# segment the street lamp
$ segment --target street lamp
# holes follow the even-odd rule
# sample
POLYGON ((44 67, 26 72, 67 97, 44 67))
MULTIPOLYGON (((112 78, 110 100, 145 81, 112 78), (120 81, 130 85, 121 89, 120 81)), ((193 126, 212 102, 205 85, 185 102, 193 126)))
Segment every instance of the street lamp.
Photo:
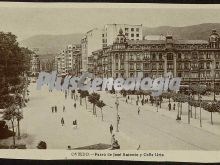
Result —
POLYGON ((190 64, 189 73, 189 86, 188 90, 189 94, 188 101, 188 124, 190 124, 190 114, 192 114, 190 107, 190 104, 189 104, 191 97, 191 91, 190 90, 191 82, 190 78, 191 78, 190 74, 192 70, 192 68, 190 64))
POLYGON ((119 118, 118 112, 119 102, 118 97, 116 92, 116 103, 115 101, 116 107, 116 113, 117 111, 116 116, 116 132, 119 132, 119 127, 118 129, 119 124, 120 116, 119 118))

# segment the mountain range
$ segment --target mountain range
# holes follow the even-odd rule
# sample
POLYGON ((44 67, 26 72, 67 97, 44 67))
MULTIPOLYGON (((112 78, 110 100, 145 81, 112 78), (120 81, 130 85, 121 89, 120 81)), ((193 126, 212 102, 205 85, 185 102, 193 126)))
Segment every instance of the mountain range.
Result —
MULTIPOLYGON (((21 46, 27 47, 31 49, 36 48, 40 49, 39 50, 38 54, 42 55, 49 54, 56 54, 63 49, 66 45, 71 44, 80 44, 81 38, 82 38, 84 34, 82 33, 73 33, 75 34, 55 35, 36 35, 26 39, 20 42, 21 46)), ((203 23, 205 24, 201 24, 189 26, 180 27, 164 26, 149 28, 151 27, 143 27, 143 36, 150 35, 168 35, 166 34, 172 35, 176 39, 192 39, 207 40, 209 35, 211 34, 212 29, 216 29, 220 34, 220 23, 203 23)))

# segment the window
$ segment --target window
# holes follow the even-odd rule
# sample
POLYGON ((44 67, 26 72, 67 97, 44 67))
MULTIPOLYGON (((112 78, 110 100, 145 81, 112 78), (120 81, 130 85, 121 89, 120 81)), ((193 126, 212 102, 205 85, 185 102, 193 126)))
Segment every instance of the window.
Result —
POLYGON ((132 53, 131 55, 130 53, 130 60, 134 60, 133 57, 132 53))
POLYGON ((125 28, 125 32, 128 32, 128 28, 125 28))
POLYGON ((136 37, 139 37, 139 34, 136 34, 136 37))
POLYGON ((210 69, 210 63, 206 63, 206 69, 210 69))
POLYGON ((139 28, 136 28, 136 32, 139 32, 139 28))
POLYGON ((200 63, 200 69, 204 69, 204 63, 200 63))
POLYGON ((159 65, 159 69, 163 69, 163 64, 161 62, 159 65))
POLYGON ((188 63, 185 63, 184 66, 185 69, 189 69, 189 67, 188 63))
POLYGON ((125 36, 128 36, 128 33, 125 33, 125 36))
POLYGON ((134 37, 134 34, 132 32, 131 37, 134 37))
POLYGON ((140 60, 140 55, 138 54, 137 53, 136 60, 140 60))
POLYGON ((216 62, 216 69, 219 69, 219 62, 216 62))
POLYGON ((131 31, 134 31, 134 28, 131 28, 131 31))
POLYGON ((148 70, 149 68, 149 64, 145 63, 144 64, 144 70, 148 70))
POLYGON ((134 64, 132 62, 130 65, 129 63, 130 69, 130 70, 134 70, 134 64))
POLYGON ((167 65, 168 70, 169 69, 173 69, 173 64, 169 63, 167 65))
POLYGON ((155 60, 156 60, 156 54, 154 52, 152 55, 152 59, 155 60))
POLYGON ((162 53, 159 53, 159 58, 161 61, 162 57, 162 53))
POLYGON ((141 68, 141 64, 136 64, 137 70, 140 70, 141 68))
POLYGON ((118 63, 115 64, 115 69, 118 70, 118 63))
POLYGON ((210 54, 206 54, 206 58, 209 59, 210 59, 210 54))
POLYGON ((157 69, 157 67, 156 63, 153 63, 152 65, 152 69, 157 69))
POLYGON ((122 71, 124 68, 124 63, 121 63, 120 68, 122 71))
POLYGON ((168 53, 167 56, 167 60, 173 60, 173 54, 172 53, 168 53))

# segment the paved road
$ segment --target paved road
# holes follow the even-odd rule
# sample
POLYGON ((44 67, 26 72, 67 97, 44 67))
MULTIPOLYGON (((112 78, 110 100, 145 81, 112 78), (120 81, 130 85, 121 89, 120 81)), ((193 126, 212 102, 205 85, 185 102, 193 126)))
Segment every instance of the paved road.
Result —
MULTIPOLYGON (((220 136, 211 133, 201 129, 194 127, 190 125, 178 122, 173 119, 159 114, 158 112, 150 110, 153 107, 150 105, 145 105, 141 110, 140 115, 138 115, 136 106, 129 104, 125 104, 125 101, 120 101, 119 109, 121 118, 120 125, 120 130, 124 132, 129 137, 136 140, 141 145, 141 149, 160 149, 164 150, 169 149, 183 150, 181 149, 200 150, 220 150, 220 136)), ((109 104, 113 105, 115 99, 111 96, 105 100, 109 104)))
MULTIPOLYGON (((109 125, 113 124, 115 129, 116 118, 115 99, 113 95, 107 94, 105 92, 101 92, 101 98, 108 106, 103 107, 104 119, 104 123, 101 119, 101 114, 99 108, 97 108, 98 117, 93 116, 91 111, 92 105, 88 103, 88 110, 85 109, 85 103, 83 99, 83 107, 79 106, 79 101, 77 101, 77 110, 74 110, 73 104, 73 100, 69 98, 65 101, 64 94, 60 92, 49 93, 48 90, 36 91, 32 83, 30 90, 31 95, 30 96, 31 101, 28 103, 28 107, 24 111, 24 118, 21 123, 22 131, 29 134, 27 141, 30 148, 35 148, 39 140, 46 140, 50 149, 66 148, 69 144, 73 147, 79 147, 92 144, 101 143, 110 143, 111 136, 109 132, 109 125), (59 112, 56 114, 52 114, 50 107, 53 105, 58 105, 59 112), (79 123, 79 128, 73 130, 72 121, 77 119, 79 123), (65 126, 61 127, 60 120, 63 116, 65 120, 65 126), (66 112, 62 112, 62 106, 66 105, 66 112)), ((152 105, 145 105, 141 110, 140 115, 137 114, 137 106, 126 103, 120 99, 119 112, 121 118, 120 123, 120 132, 116 134, 122 149, 136 149, 140 143, 141 148, 139 149, 154 150, 220 150, 220 136, 208 132, 190 125, 177 122, 176 120, 162 115, 152 110, 152 105)))

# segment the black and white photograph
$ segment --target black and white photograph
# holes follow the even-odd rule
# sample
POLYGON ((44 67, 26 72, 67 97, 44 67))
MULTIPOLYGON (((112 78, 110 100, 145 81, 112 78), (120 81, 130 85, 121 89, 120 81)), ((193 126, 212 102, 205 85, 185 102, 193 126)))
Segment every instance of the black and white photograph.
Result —
POLYGON ((96 4, 52 3, 45 5, 38 3, 0 3, 0 144, 0 149, 72 150, 93 150, 118 151, 122 150, 145 151, 220 151, 220 5, 184 5, 114 4, 102 5, 96 4))

